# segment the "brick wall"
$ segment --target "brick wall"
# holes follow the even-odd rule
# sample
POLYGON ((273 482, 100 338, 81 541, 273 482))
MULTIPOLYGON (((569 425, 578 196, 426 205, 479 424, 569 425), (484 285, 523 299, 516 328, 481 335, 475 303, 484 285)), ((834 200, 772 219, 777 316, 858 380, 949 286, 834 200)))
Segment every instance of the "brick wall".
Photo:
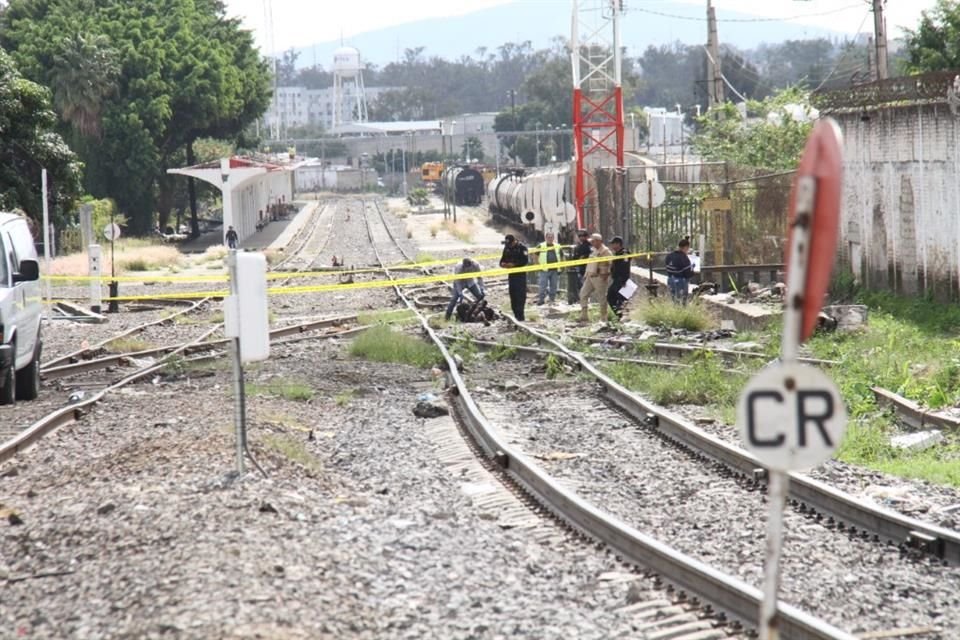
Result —
POLYGON ((960 123, 945 104, 890 106, 832 114, 843 130, 845 147, 845 173, 841 225, 841 260, 852 268, 861 282, 873 289, 892 289, 905 294, 930 293, 941 299, 960 299, 960 135, 960 123))

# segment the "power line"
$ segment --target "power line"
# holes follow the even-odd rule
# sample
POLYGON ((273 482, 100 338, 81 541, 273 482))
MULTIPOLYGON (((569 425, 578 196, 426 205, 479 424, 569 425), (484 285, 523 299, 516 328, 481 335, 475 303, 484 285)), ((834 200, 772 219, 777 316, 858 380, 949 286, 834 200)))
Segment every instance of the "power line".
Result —
MULTIPOLYGON (((741 23, 751 23, 784 22, 799 19, 829 15, 845 11, 863 6, 859 3, 830 10, 819 12, 789 16, 780 18, 718 18, 716 22, 741 23)), ((636 11, 653 15, 683 20, 705 22, 707 18, 674 14, 636 7, 629 7, 627 11, 636 11)))
MULTIPOLYGON (((815 92, 822 88, 827 83, 837 70, 845 57, 852 49, 847 49, 839 56, 833 68, 830 72, 812 92, 815 92)), ((859 34, 870 15, 872 8, 865 13, 865 15, 856 32, 859 34)))
MULTIPOLYGON (((747 98, 740 93, 729 81, 726 77, 721 70, 720 76, 729 89, 738 97, 743 101, 746 102, 747 98)), ((716 68, 717 63, 714 59, 709 50, 705 45, 703 48, 708 58, 714 66, 716 68)))

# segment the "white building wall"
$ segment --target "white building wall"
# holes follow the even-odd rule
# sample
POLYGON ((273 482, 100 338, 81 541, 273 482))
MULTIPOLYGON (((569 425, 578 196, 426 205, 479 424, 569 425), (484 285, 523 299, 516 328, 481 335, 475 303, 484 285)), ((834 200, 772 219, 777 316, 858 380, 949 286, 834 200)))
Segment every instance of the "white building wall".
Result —
MULTIPOLYGON (((333 128, 334 108, 334 91, 333 87, 316 90, 311 90, 304 87, 278 87, 276 94, 272 99, 264 118, 265 126, 269 128, 278 120, 282 130, 289 127, 319 126, 326 130, 333 128)), ((348 85, 344 87, 343 103, 345 113, 353 114, 356 96, 353 86, 348 85)), ((383 92, 390 89, 386 87, 366 87, 365 94, 368 104, 373 102, 383 92)))
POLYGON ((845 149, 843 198, 841 220, 841 254, 863 283, 874 289, 894 289, 908 294, 930 291, 941 297, 957 297, 960 292, 960 126, 946 105, 933 104, 896 107, 864 112, 834 115, 843 130, 845 149))

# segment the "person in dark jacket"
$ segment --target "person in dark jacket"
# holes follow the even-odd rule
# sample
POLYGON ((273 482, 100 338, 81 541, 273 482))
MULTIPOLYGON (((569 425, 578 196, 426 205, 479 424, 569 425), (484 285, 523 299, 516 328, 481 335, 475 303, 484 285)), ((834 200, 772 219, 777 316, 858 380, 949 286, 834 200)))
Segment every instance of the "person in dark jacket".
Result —
MULTIPOLYGON (((516 273, 508 275, 508 285, 512 311, 516 319, 520 321, 525 321, 525 308, 527 292, 527 273, 516 273)), ((511 234, 505 236, 503 252, 499 267, 508 269, 526 266, 528 262, 528 249, 511 234)))
MULTIPOLYGON (((607 292, 607 299, 610 307, 614 312, 618 318, 622 320, 623 312, 623 307, 628 299, 619 292, 630 279, 630 258, 620 258, 612 262, 611 271, 611 283, 607 292)), ((623 244, 623 239, 617 235, 611 240, 610 247, 614 255, 622 256, 628 253, 623 244)))
POLYGON ((226 242, 229 249, 236 249, 238 242, 238 235, 236 231, 233 226, 229 226, 227 231, 225 235, 226 242))
POLYGON ((678 249, 668 255, 666 259, 666 270, 668 278, 668 286, 673 300, 685 305, 688 299, 689 281, 693 274, 693 267, 689 258, 690 248, 689 239, 685 238, 678 243, 678 249))
MULTIPOLYGON (((573 260, 580 260, 590 258, 593 249, 590 240, 590 235, 586 229, 581 229, 577 231, 578 241, 573 250, 573 260)), ((576 267, 578 275, 579 285, 582 288, 587 266, 587 265, 580 265, 576 267)))

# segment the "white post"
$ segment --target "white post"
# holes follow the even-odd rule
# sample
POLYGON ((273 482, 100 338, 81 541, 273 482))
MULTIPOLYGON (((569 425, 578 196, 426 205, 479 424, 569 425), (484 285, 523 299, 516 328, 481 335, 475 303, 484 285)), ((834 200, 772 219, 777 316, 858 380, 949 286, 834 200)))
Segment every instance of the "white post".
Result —
POLYGON ((95 313, 100 313, 102 304, 102 290, 101 275, 102 271, 101 258, 101 246, 96 244, 91 244, 88 248, 88 262, 90 281, 90 308, 95 313))
POLYGON ((230 339, 230 350, 233 367, 233 373, 236 463, 238 474, 244 474, 244 451, 246 442, 245 408, 245 394, 244 375, 241 357, 239 318, 239 285, 237 279, 237 250, 230 250, 226 258, 229 275, 230 297, 225 301, 228 307, 225 311, 225 333, 230 339))
MULTIPOLYGON (((51 239, 49 215, 48 192, 48 178, 46 169, 42 168, 41 176, 42 182, 42 206, 44 253, 44 270, 49 276, 51 269, 51 239)), ((50 314, 52 299, 51 282, 48 278, 45 285, 46 309, 47 314, 50 314)))

